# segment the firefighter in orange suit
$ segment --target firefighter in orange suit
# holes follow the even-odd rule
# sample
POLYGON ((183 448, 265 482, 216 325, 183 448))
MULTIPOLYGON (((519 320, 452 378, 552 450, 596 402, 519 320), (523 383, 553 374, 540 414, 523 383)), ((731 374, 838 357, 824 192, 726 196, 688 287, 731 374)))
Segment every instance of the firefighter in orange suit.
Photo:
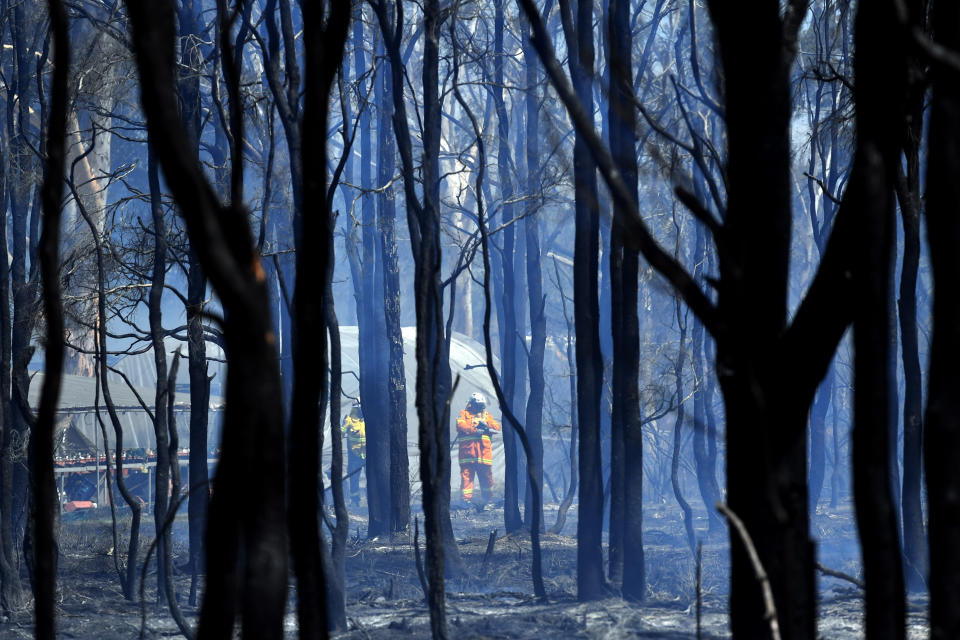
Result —
POLYGON ((459 460, 461 471, 461 491, 464 502, 473 505, 474 485, 474 474, 478 477, 482 492, 482 501, 475 504, 478 510, 482 510, 491 497, 494 483, 492 469, 492 450, 491 435, 493 431, 501 431, 501 425, 485 409, 486 401, 482 393, 473 393, 465 409, 460 412, 457 421, 459 444, 459 460))

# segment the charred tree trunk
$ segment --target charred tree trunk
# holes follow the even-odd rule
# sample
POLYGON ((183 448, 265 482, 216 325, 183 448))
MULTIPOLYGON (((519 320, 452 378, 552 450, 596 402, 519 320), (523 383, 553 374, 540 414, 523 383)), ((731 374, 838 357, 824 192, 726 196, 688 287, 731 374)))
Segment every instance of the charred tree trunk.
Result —
MULTIPOLYGON (((328 627, 324 562, 318 511, 321 507, 317 485, 321 446, 322 422, 319 410, 321 394, 327 385, 326 320, 325 308, 332 261, 329 248, 332 230, 327 191, 327 155, 326 134, 331 86, 342 60, 350 19, 350 6, 346 3, 331 3, 329 20, 324 26, 324 6, 315 2, 303 6, 306 82, 300 163, 304 178, 303 209, 294 211, 294 230, 297 253, 297 275, 294 292, 294 384, 290 431, 289 505, 288 512, 292 553, 298 588, 298 619, 301 638, 326 638, 328 627), (315 289, 317 280, 324 283, 319 292, 315 289)), ((339 394, 329 402, 339 404, 339 394)))
MULTIPOLYGON (((422 166, 423 185, 423 204, 416 213, 418 218, 409 233, 419 235, 419 246, 415 248, 415 298, 417 325, 416 349, 417 375, 416 401, 419 425, 420 464, 427 547, 426 551, 432 636, 437 640, 447 637, 445 610, 445 559, 444 520, 450 520, 443 501, 444 494, 449 495, 449 453, 441 432, 448 431, 444 413, 437 410, 447 401, 441 394, 439 368, 449 366, 439 361, 443 347, 442 300, 439 288, 439 272, 442 265, 439 228, 439 148, 440 144, 439 57, 440 10, 438 0, 426 0, 424 4, 425 39, 422 80, 424 121, 422 166)), ((401 84, 395 75, 394 86, 401 84)))
MULTIPOLYGON (((208 524, 207 582, 197 635, 229 638, 239 613, 243 634, 264 638, 282 638, 287 578, 287 550, 284 435, 276 339, 272 331, 264 272, 257 257, 245 212, 240 202, 242 157, 233 153, 232 205, 223 206, 204 176, 180 117, 174 86, 174 8, 171 2, 125 3, 133 31, 133 42, 140 79, 143 106, 152 140, 171 190, 183 216, 195 250, 206 269, 225 309, 224 336, 230 374, 227 384, 222 453, 208 524), (248 471, 255 466, 260 472, 254 476, 248 471)), ((224 65, 234 97, 239 93, 239 76, 231 62, 224 65)), ((235 145, 242 141, 241 119, 231 122, 235 145)), ((233 56, 228 48, 222 54, 233 56)))
POLYGON ((890 134, 905 118, 906 68, 906 35, 899 24, 893 1, 859 8, 856 21, 855 95, 857 107, 858 158, 863 159, 851 181, 862 179, 864 199, 859 210, 861 234, 857 254, 858 281, 855 302, 854 331, 855 365, 854 371, 853 484, 858 529, 862 547, 865 589, 865 625, 867 638, 905 638, 904 585, 898 532, 897 507, 891 496, 890 430, 897 424, 887 400, 895 393, 889 379, 890 317, 888 311, 892 290, 890 276, 895 234, 893 188, 900 157, 902 137, 890 134), (883 108, 877 108, 877 100, 883 101, 883 108))
MULTIPOLYGON (((578 598, 582 601, 600 598, 605 591, 601 545, 603 500, 600 442, 600 402, 602 394, 603 369, 598 327, 599 311, 597 274, 599 266, 599 217, 596 166, 586 142, 578 131, 574 146, 575 220, 574 263, 574 308, 576 335, 577 405, 579 428, 579 502, 577 532, 577 574, 578 598)), ((568 0, 560 0, 561 11, 569 25, 565 27, 574 89, 581 103, 589 111, 593 111, 592 78, 594 65, 593 18, 593 3, 585 0, 578 0, 575 28, 568 0)))
POLYGON ((162 604, 165 600, 166 572, 171 551, 169 544, 172 537, 168 534, 161 534, 168 513, 167 498, 170 472, 168 425, 166 408, 168 401, 169 387, 162 321, 162 297, 165 280, 167 244, 159 181, 159 168, 152 151, 148 151, 148 171, 154 242, 153 269, 149 294, 149 323, 156 375, 154 414, 153 418, 157 460, 155 478, 154 521, 157 534, 157 561, 158 599, 162 604))
MULTIPOLYGON (((327 283, 326 323, 329 336, 330 360, 330 425, 332 458, 330 473, 336 523, 332 534, 327 583, 327 598, 328 626, 330 630, 347 630, 345 594, 345 551, 349 530, 349 520, 343 488, 343 441, 341 429, 340 402, 335 400, 342 396, 342 363, 339 324, 336 314, 330 279, 334 270, 330 268, 327 283)), ((328 245, 332 264, 334 253, 333 235, 328 245)))
MULTIPOLYGON (((366 458, 364 463, 367 485, 368 539, 390 534, 391 507, 390 480, 390 421, 385 411, 386 381, 387 371, 383 354, 385 347, 385 337, 383 333, 383 317, 377 313, 379 306, 375 299, 375 281, 378 271, 377 228, 374 194, 360 193, 360 215, 361 250, 359 296, 357 303, 360 377, 360 391, 366 428, 366 458)), ((358 113, 360 145, 360 184, 363 190, 372 188, 371 155, 371 121, 369 107, 358 113)), ((363 40, 362 4, 357 4, 354 10, 357 15, 353 23, 355 80, 359 81, 366 71, 363 40)))
MULTIPOLYGON (((199 577, 204 559, 203 547, 210 492, 206 490, 193 490, 209 484, 208 455, 208 414, 210 387, 207 371, 206 350, 202 313, 206 295, 206 277, 196 252, 191 248, 188 254, 186 321, 187 319, 187 347, 191 405, 190 420, 190 439, 189 482, 191 490, 188 500, 188 519, 190 551, 191 583, 189 601, 192 606, 196 606, 199 577)), ((183 124, 195 154, 199 155, 200 121, 200 69, 202 54, 196 47, 184 45, 181 50, 181 71, 177 83, 183 124)), ((196 36, 199 32, 193 0, 183 0, 178 10, 179 34, 185 43, 190 42, 189 36, 196 36)))
MULTIPOLYGON (((724 394, 727 430, 727 485, 729 506, 744 522, 770 578, 783 639, 815 638, 815 601, 814 548, 809 536, 807 489, 807 415, 816 385, 826 368, 820 355, 802 372, 791 370, 793 383, 776 374, 781 365, 774 353, 784 348, 791 229, 790 138, 791 96, 789 78, 802 11, 791 2, 783 18, 772 2, 756 8, 758 40, 747 44, 738 29, 738 13, 719 0, 707 3, 715 25, 723 66, 728 149, 728 200, 721 245, 718 311, 723 331, 717 338, 717 375, 724 394), (758 81, 765 88, 759 101, 756 89, 758 81), (758 446, 764 461, 757 465, 758 446)), ((731 528, 731 629, 735 637, 768 638, 771 632, 764 616, 760 587, 741 540, 731 528)))
MULTIPOLYGON (((14 408, 11 403, 11 283, 10 262, 0 259, 0 609, 6 616, 19 607, 23 595, 20 581, 12 515, 13 509, 14 468, 15 464, 12 453, 13 417, 14 408)), ((7 180, 6 162, 0 161, 0 237, 0 247, 9 247, 8 235, 7 180)), ((8 157, 10 148, 6 140, 1 145, 4 158, 8 157)), ((7 105, 12 103, 9 89, 7 105)))
MULTIPOLYGON (((921 213, 920 154, 923 132, 924 105, 928 78, 925 72, 924 61, 912 56, 909 61, 910 92, 908 99, 904 142, 905 172, 898 168, 896 190, 904 233, 902 267, 898 305, 905 390, 903 409, 903 480, 901 500, 905 585, 912 593, 924 590, 928 569, 928 552, 922 503, 923 391, 917 316, 917 291, 920 255, 920 217, 921 213)), ((912 3, 911 18, 928 32, 926 1, 912 3)))
POLYGON ((57 563, 58 559, 56 520, 59 510, 53 469, 55 414, 59 395, 64 357, 64 327, 59 281, 59 247, 64 170, 70 51, 67 16, 63 4, 57 0, 49 0, 50 27, 54 42, 54 64, 49 127, 45 146, 46 158, 42 191, 43 215, 43 234, 39 247, 43 286, 43 299, 47 328, 45 362, 45 376, 32 444, 32 517, 34 521, 35 582, 34 589, 35 637, 39 640, 52 640, 55 636, 57 563))
MULTIPOLYGON (((677 407, 674 427, 670 477, 674 495, 682 512, 688 547, 694 557, 696 547, 693 526, 693 515, 691 507, 682 494, 679 477, 679 467, 682 445, 682 429, 686 415, 684 398, 683 375, 687 346, 686 342, 687 322, 682 309, 682 304, 679 299, 675 301, 676 309, 676 315, 679 332, 678 350, 674 365, 675 391, 677 407)), ((678 250, 679 248, 679 226, 678 228, 678 250)))
MULTIPOLYGON (((544 372, 544 356, 546 341, 546 317, 545 312, 546 298, 543 292, 541 265, 541 256, 537 210, 540 204, 535 195, 540 192, 539 179, 540 171, 539 144, 540 74, 538 60, 529 39, 525 36, 523 43, 526 89, 525 103, 526 117, 525 143, 526 175, 526 191, 530 200, 524 221, 527 292, 531 338, 528 359, 529 394, 526 405, 525 428, 532 452, 532 459, 527 460, 536 482, 536 493, 543 496, 543 452, 542 427, 545 383, 544 372)), ((527 528, 533 527, 534 489, 527 484, 524 519, 527 528)), ((542 510, 535 520, 543 523, 542 510)))
POLYGON ((424 186, 422 202, 417 195, 412 145, 403 92, 403 61, 400 50, 403 22, 403 3, 397 2, 392 8, 395 12, 393 19, 388 15, 388 1, 378 0, 373 5, 386 46, 393 83, 394 131, 401 159, 408 222, 415 265, 416 359, 416 403, 419 425, 420 468, 427 543, 427 569, 429 581, 429 604, 432 636, 437 639, 447 637, 445 602, 445 559, 455 568, 461 565, 449 518, 450 468, 448 417, 449 365, 445 358, 440 288, 439 175, 440 112, 439 77, 439 34, 441 14, 437 0, 427 0, 424 6, 423 119, 423 151, 421 171, 424 186))
MULTIPOLYGON (((401 330, 401 309, 398 250, 395 227, 396 212, 395 191, 391 187, 377 196, 378 211, 377 222, 380 235, 380 261, 382 265, 384 305, 383 311, 388 347, 387 409, 390 437, 390 513, 391 532, 403 532, 409 528, 410 514, 410 483, 407 441, 407 416, 406 377, 403 356, 403 338, 401 330)), ((380 73, 377 78, 375 90, 379 107, 377 127, 378 168, 377 183, 383 186, 393 178, 395 167, 394 135, 391 129, 393 114, 393 76, 389 73, 380 73)))
MULTIPOLYGON (((956 252, 960 242, 960 183, 956 180, 960 167, 960 72, 950 65, 938 65, 932 69, 933 90, 930 117, 926 212, 931 261, 934 280, 933 315, 933 339, 930 349, 929 391, 925 425, 924 457, 929 505, 930 583, 930 617, 931 639, 944 640, 960 636, 960 610, 956 606, 960 593, 960 547, 956 544, 960 534, 960 470, 954 453, 960 449, 960 397, 957 393, 960 377, 957 362, 960 357, 960 299, 956 293, 960 284, 960 255, 956 252)), ((960 50, 960 5, 936 1, 934 11, 937 43, 951 51, 960 50)))
MULTIPOLYGON (((639 397, 639 366, 640 356, 638 308, 639 262, 637 250, 622 243, 625 231, 618 221, 623 219, 626 211, 616 211, 613 217, 610 247, 610 257, 613 341, 613 363, 611 441, 611 486, 610 549, 611 579, 615 576, 614 538, 615 528, 622 546, 618 555, 622 563, 622 593, 626 599, 638 601, 643 599, 646 585, 642 539, 643 451, 639 397), (622 515, 615 519, 617 501, 622 507, 622 515), (615 474, 619 457, 620 477, 615 474)), ((610 0, 607 17, 609 52, 609 140, 613 158, 636 206, 638 177, 636 146, 634 95, 632 81, 632 43, 630 2, 623 0, 610 0)))
MULTIPOLYGON (((500 341, 501 376, 506 400, 511 407, 515 407, 516 383, 517 327, 515 274, 514 269, 515 225, 510 224, 502 230, 502 274, 500 278, 502 294, 501 299, 502 319, 498 324, 500 341)), ((514 196, 514 186, 509 164, 510 154, 509 143, 510 123, 503 95, 504 79, 504 13, 503 0, 495 0, 494 51, 494 86, 492 90, 498 125, 498 174, 502 207, 502 220, 505 225, 514 218, 516 208, 510 201, 514 196)), ((504 523, 507 534, 519 530, 522 524, 519 508, 518 466, 519 454, 515 433, 516 425, 510 425, 510 429, 503 432, 505 470, 504 491, 504 523)))
MULTIPOLYGON (((8 94, 7 123, 10 156, 9 191, 10 230, 12 234, 10 265, 11 290, 13 295, 13 318, 11 330, 11 395, 10 430, 18 449, 13 452, 12 508, 3 515, 12 520, 14 547, 23 545, 31 489, 28 476, 27 452, 32 416, 25 415, 23 408, 28 406, 26 393, 29 388, 28 364, 33 354, 31 338, 39 308, 37 299, 38 263, 35 259, 36 237, 28 231, 33 229, 32 218, 39 218, 39 194, 34 177, 38 172, 35 147, 28 137, 30 129, 31 105, 35 96, 34 77, 36 42, 28 41, 28 7, 25 2, 11 7, 12 18, 9 27, 13 42, 13 66, 8 94)), ((24 548, 28 569, 32 561, 24 548)))

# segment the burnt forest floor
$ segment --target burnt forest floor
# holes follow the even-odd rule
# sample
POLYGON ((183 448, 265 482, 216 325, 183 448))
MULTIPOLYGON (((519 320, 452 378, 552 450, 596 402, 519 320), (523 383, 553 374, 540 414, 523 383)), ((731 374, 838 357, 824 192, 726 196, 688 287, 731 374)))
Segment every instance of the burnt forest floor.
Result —
MULTIPOLYGON (((576 602, 576 508, 571 509, 562 535, 542 535, 544 579, 549 599, 543 603, 532 596, 530 538, 525 534, 503 535, 503 511, 494 507, 478 514, 471 509, 453 510, 452 520, 467 577, 448 579, 447 617, 451 638, 696 638, 695 562, 684 538, 679 509, 670 505, 645 507, 644 549, 648 588, 645 602, 631 605, 615 595, 591 603, 576 602), (500 532, 484 571, 484 555, 492 530, 500 532)), ((352 515, 346 562, 348 631, 334 636, 346 639, 429 638, 429 618, 417 576, 411 537, 367 541, 364 534, 366 521, 362 514, 352 515)), ((58 636, 65 638, 134 638, 140 634, 140 605, 124 600, 115 571, 109 520, 65 517, 61 527, 58 636)), ((702 638, 727 638, 727 542, 725 533, 702 539, 702 638)), ((820 576, 819 636, 831 639, 862 638, 862 592, 850 582, 820 576)), ((814 535, 820 542, 818 560, 828 567, 857 577, 859 570, 854 521, 849 506, 834 510, 821 509, 813 520, 814 535)), ((146 589, 146 638, 175 637, 179 633, 167 609, 156 604, 156 572, 149 570, 146 589)), ((22 608, 0 623, 0 638, 33 638, 32 607, 28 597, 22 608)), ((910 597, 908 609, 909 638, 926 636, 926 599, 910 597)), ((186 521, 175 524, 174 565, 186 564, 186 521)), ((184 615, 195 625, 197 610, 186 603, 190 577, 178 573, 176 581, 184 615)), ((286 623, 289 638, 297 637, 292 588, 286 623)), ((143 523, 141 561, 153 536, 152 525, 143 523)), ((547 528, 556 520, 556 505, 545 506, 547 528)), ((706 527, 705 517, 696 523, 701 534, 706 527)))

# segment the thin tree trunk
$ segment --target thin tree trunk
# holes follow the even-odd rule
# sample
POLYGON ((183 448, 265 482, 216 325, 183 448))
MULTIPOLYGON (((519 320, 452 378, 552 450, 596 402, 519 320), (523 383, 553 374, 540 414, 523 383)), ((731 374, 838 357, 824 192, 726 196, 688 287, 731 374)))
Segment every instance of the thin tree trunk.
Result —
MULTIPOLYGON (((503 388, 507 402, 511 407, 515 406, 517 367, 516 359, 517 346, 516 292, 514 263, 515 225, 510 224, 502 230, 502 321, 499 325, 501 367, 503 388)), ((505 225, 514 218, 516 208, 510 201, 514 196, 514 185, 509 164, 510 154, 509 136, 510 123, 503 95, 504 79, 504 9, 503 0, 494 0, 495 13, 494 32, 494 86, 492 91, 498 124, 498 174, 502 207, 502 220, 505 225)), ((518 450, 514 424, 503 432, 505 472, 504 489, 504 524, 507 534, 519 530, 522 524, 519 508, 518 474, 518 450)))
MULTIPOLYGON (((605 591, 601 546, 603 499, 603 482, 601 472, 600 431, 600 405, 603 371, 598 329, 599 309, 597 276, 599 265, 599 220, 596 167, 586 143, 578 132, 574 147, 575 213, 574 270, 574 301, 578 397, 580 497, 577 530, 578 551, 577 570, 578 599, 585 601, 601 597, 605 591)), ((576 54, 570 56, 570 66, 575 90, 582 104, 590 111, 593 101, 591 78, 594 66, 593 19, 593 3, 586 0, 578 0, 577 5, 576 29, 569 29, 568 49, 576 54)), ((561 11, 571 23, 569 1, 560 0, 561 11)))
POLYGON ((47 329, 45 359, 45 375, 34 433, 32 440, 31 481, 33 485, 32 515, 35 534, 35 566, 36 576, 34 589, 35 637, 39 640, 52 640, 55 636, 56 600, 56 580, 58 556, 56 522, 59 511, 53 468, 55 415, 59 395, 64 357, 64 327, 59 281, 59 248, 65 153, 68 77, 70 62, 69 24, 65 9, 59 0, 49 0, 50 27, 55 45, 50 120, 45 147, 46 159, 42 191, 43 213, 43 234, 39 247, 43 287, 43 299, 47 329))
MULTIPOLYGON (((960 536, 960 467, 956 459, 956 451, 960 450, 960 396, 957 392, 960 379, 957 363, 960 356, 960 301, 956 293, 960 285, 960 257, 957 252, 960 241, 960 182, 956 179, 960 169, 960 72, 947 65, 934 65, 932 72, 933 88, 930 116, 926 212, 930 253, 934 282, 933 311, 933 339, 930 349, 930 369, 924 445, 924 457, 929 505, 930 587, 930 617, 931 639, 942 640, 960 637, 960 609, 956 605, 960 597, 960 547, 956 544, 960 536)), ((949 51, 960 50, 960 4, 937 2, 934 9, 935 38, 938 43, 949 51)))
MULTIPOLYGON (((525 138, 526 146, 526 191, 530 199, 524 224, 525 235, 527 295, 531 333, 528 361, 529 394, 526 405, 525 428, 532 452, 532 458, 526 462, 532 469, 531 474, 536 483, 535 492, 543 496, 543 454, 542 427, 545 383, 544 372, 544 355, 546 343, 546 298, 543 292, 540 245, 537 210, 540 204, 535 195, 540 192, 539 182, 540 170, 539 147, 539 88, 540 76, 538 60, 528 38, 523 38, 523 47, 527 90, 525 98, 526 120, 525 138)), ((532 527, 533 519, 543 522, 542 511, 534 518, 534 488, 527 485, 524 519, 527 527, 532 527)))
POLYGON ((923 591, 928 570, 927 561, 928 557, 922 503, 923 390, 920 360, 917 314, 917 290, 920 255, 920 217, 921 213, 920 152, 922 140, 926 86, 922 60, 911 57, 910 64, 911 91, 907 107, 908 115, 904 146, 906 173, 898 168, 897 193, 904 233, 902 267, 898 305, 905 390, 903 409, 903 483, 901 495, 901 505, 906 587, 912 592, 923 591))
MULTIPOLYGON (((388 402, 386 413, 390 432, 390 458, 391 532, 408 531, 410 519, 410 484, 407 433, 406 375, 403 358, 403 338, 401 328, 401 300, 398 251, 395 226, 396 211, 395 190, 391 188, 384 191, 377 196, 378 211, 377 222, 380 235, 380 260, 382 265, 384 301, 383 312, 389 351, 387 388, 388 402)), ((378 134, 378 184, 382 186, 394 178, 395 162, 394 138, 390 123, 393 116, 393 76, 389 73, 379 73, 375 87, 379 107, 377 128, 378 134)))
MULTIPOLYGON (((615 211, 613 217, 610 258, 613 337, 613 404, 611 430, 611 490, 610 547, 611 579, 615 577, 615 568, 622 572, 622 592, 625 598, 636 601, 644 599, 646 585, 642 538, 643 504, 643 441, 639 399, 639 371, 640 353, 638 308, 639 262, 637 250, 623 245, 624 229, 617 221, 624 218, 625 211, 615 211), (614 566, 615 493, 618 483, 622 505, 620 529, 622 568, 614 566), (620 457, 620 478, 615 477, 615 460, 620 457)), ((608 112, 610 148, 615 162, 636 206, 638 181, 632 63, 631 5, 626 0, 610 0, 607 16, 610 103, 608 112)))
MULTIPOLYGON (((350 7, 345 3, 333 3, 328 21, 324 26, 324 6, 313 3, 303 6, 306 75, 301 166, 304 176, 303 211, 295 211, 297 274, 294 292, 295 348, 294 353, 294 384, 290 432, 290 464, 289 471, 290 503, 288 511, 292 553, 298 588, 298 620, 301 638, 327 638, 329 625, 326 597, 324 553, 317 513, 321 507, 317 485, 321 447, 322 422, 319 410, 322 391, 327 387, 326 306, 332 259, 330 251, 332 233, 331 216, 328 206, 326 172, 327 156, 326 133, 331 85, 341 63, 350 20, 350 7), (316 281, 324 283, 317 292, 316 281)), ((329 402, 339 403, 339 394, 329 402)))
MULTIPOLYGON (((188 254, 186 319, 187 323, 187 346, 191 404, 190 421, 190 441, 189 482, 192 487, 206 486, 209 482, 208 457, 208 415, 210 384, 207 374, 206 347, 202 317, 203 306, 206 296, 206 278, 196 252, 191 245, 188 254)), ((201 55, 196 47, 183 46, 181 50, 181 72, 176 82, 182 111, 181 116, 192 148, 199 155, 200 115, 200 73, 201 55)), ((199 578, 204 560, 203 549, 210 492, 206 489, 190 492, 188 500, 188 519, 191 578, 189 603, 196 607, 199 578)), ((183 0, 178 10, 179 32, 184 43, 190 43, 190 37, 199 33, 193 0, 183 0)))
MULTIPOLYGON (((13 472, 14 464, 11 447, 13 409, 11 405, 11 287, 10 264, 7 260, 0 260, 0 610, 6 615, 20 607, 22 593, 15 551, 14 532, 11 514, 13 510, 13 472)), ((7 175, 5 162, 0 162, 0 202, 5 205, 0 207, 0 246, 9 247, 7 229, 8 222, 7 199, 7 175)), ((6 140, 0 142, 4 158, 8 155, 9 146, 6 140)))
MULTIPOLYGON (((379 307, 375 300, 375 277, 377 273, 376 215, 374 195, 361 193, 359 199, 361 213, 360 220, 361 248, 360 295, 357 308, 359 339, 360 386, 366 430, 366 449, 365 470, 367 485, 368 539, 390 534, 391 499, 390 490, 390 424, 385 409, 387 371, 383 354, 385 343, 381 329, 383 321, 377 314, 379 307)), ((369 107, 358 113, 360 142, 359 155, 361 189, 372 188, 371 120, 369 107)), ((366 72, 363 39, 362 3, 354 7, 355 17, 353 24, 355 78, 358 82, 366 72)))
POLYGON ((441 265, 439 223, 439 145, 440 141, 439 46, 440 10, 437 0, 429 0, 424 4, 423 121, 423 150, 421 168, 424 187, 422 202, 416 192, 412 146, 403 93, 403 61, 400 50, 403 21, 403 3, 396 3, 394 18, 389 17, 387 0, 377 0, 374 6, 386 46, 393 81, 394 131, 401 159, 409 229, 415 265, 416 359, 416 404, 419 423, 420 471, 427 543, 426 557, 429 582, 429 604, 432 636, 437 640, 448 637, 445 606, 445 557, 449 555, 453 566, 460 564, 449 518, 449 482, 450 462, 447 421, 449 416, 449 364, 445 359, 439 275, 441 265))
POLYGON ((154 242, 153 269, 149 294, 149 323, 156 375, 154 412, 153 421, 157 459, 155 478, 154 521, 157 534, 157 561, 158 599, 161 604, 165 603, 167 574, 167 559, 171 551, 168 545, 171 539, 169 535, 160 535, 168 513, 167 499, 170 469, 168 428, 166 408, 169 390, 162 318, 162 298, 165 281, 167 244, 159 181, 159 169, 153 152, 148 150, 148 171, 154 242))
POLYGON ((906 84, 906 49, 893 2, 859 6, 856 22, 855 96, 857 104, 858 163, 850 180, 866 185, 859 220, 861 230, 857 250, 858 285, 855 296, 854 337, 855 360, 854 371, 853 482, 856 514, 864 565, 866 638, 875 639, 901 639, 905 637, 904 586, 897 521, 897 506, 891 496, 891 431, 897 423, 888 399, 894 394, 889 375, 891 270, 895 233, 893 189, 896 168, 900 163, 901 137, 889 134, 892 126, 903 121, 906 84), (878 109, 877 101, 883 97, 884 105, 878 109))
MULTIPOLYGON (((330 416, 331 450, 332 454, 330 478, 336 522, 332 535, 327 587, 328 591, 327 605, 329 614, 329 629, 334 630, 345 630, 347 626, 345 595, 346 591, 345 574, 345 551, 349 528, 349 519, 343 489, 343 442, 341 430, 340 402, 335 400, 342 395, 342 364, 339 325, 336 314, 333 297, 328 286, 327 295, 326 320, 330 344, 330 416)), ((333 244, 331 235, 330 251, 333 258, 333 244)))

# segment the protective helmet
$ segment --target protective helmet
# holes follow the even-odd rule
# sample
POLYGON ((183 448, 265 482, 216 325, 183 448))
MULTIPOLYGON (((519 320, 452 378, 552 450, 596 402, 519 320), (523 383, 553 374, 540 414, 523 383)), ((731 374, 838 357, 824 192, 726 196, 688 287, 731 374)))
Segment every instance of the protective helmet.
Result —
POLYGON ((470 403, 476 405, 480 407, 484 407, 486 403, 486 399, 484 395, 480 392, 476 392, 471 395, 470 399, 470 403))

